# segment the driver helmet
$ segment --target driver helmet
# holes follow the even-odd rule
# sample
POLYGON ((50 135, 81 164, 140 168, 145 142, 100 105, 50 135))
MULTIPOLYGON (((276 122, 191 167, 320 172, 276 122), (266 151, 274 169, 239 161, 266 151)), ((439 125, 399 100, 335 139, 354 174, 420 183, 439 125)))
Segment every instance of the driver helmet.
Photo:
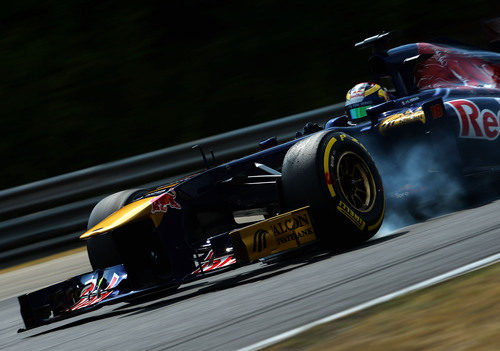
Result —
POLYGON ((349 124, 353 124, 367 120, 367 114, 366 110, 371 107, 385 102, 391 100, 386 89, 378 84, 374 83, 363 82, 356 85, 351 89, 348 92, 346 96, 345 111, 346 111, 349 124))

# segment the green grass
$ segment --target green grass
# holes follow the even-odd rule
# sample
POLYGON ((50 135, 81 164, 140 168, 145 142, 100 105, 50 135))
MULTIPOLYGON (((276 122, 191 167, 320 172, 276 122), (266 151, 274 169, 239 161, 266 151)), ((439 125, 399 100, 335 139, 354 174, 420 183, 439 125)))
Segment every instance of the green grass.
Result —
POLYGON ((265 349, 269 351, 288 350, 333 350, 337 351, 356 350, 498 350, 500 335, 500 263, 492 266, 408 295, 395 299, 383 304, 326 324, 314 328, 278 344, 265 349))

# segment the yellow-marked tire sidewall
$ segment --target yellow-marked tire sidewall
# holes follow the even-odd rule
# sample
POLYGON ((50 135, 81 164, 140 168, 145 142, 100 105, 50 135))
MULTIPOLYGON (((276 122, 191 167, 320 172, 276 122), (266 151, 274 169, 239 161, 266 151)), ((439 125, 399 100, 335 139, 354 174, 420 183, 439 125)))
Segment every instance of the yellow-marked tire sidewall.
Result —
POLYGON ((323 151, 321 156, 322 170, 325 185, 327 192, 330 196, 329 207, 330 211, 335 211, 341 216, 335 216, 338 220, 336 227, 356 234, 346 240, 347 243, 351 241, 354 243, 366 240, 373 236, 378 230, 382 223, 385 211, 385 196, 381 178, 376 166, 371 156, 364 146, 356 139, 344 133, 338 132, 327 136, 323 142, 323 151), (358 159, 363 169, 367 174, 368 182, 372 183, 370 187, 373 191, 370 202, 366 209, 358 210, 345 195, 345 191, 341 187, 337 169, 339 161, 346 155, 352 155, 358 159))
POLYGON ((335 246, 356 244, 368 239, 376 233, 382 223, 385 207, 385 201, 382 181, 374 162, 366 149, 355 139, 344 133, 328 131, 322 131, 298 142, 289 150, 284 159, 282 173, 282 189, 285 209, 291 210, 305 206, 310 206, 311 215, 318 235, 324 243, 335 246), (374 203, 368 211, 362 212, 353 208, 342 193, 337 175, 330 171, 330 163, 336 164, 340 155, 345 152, 349 152, 362 160, 373 177, 376 191, 374 203))

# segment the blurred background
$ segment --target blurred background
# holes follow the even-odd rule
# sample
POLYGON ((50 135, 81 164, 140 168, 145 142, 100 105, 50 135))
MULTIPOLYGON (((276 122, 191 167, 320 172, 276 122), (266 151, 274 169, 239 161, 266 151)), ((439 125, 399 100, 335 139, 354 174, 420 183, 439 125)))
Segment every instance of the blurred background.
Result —
POLYGON ((354 2, 269 0, 265 1, 146 1, 136 2, 88 1, 20 0, 0 5, 0 80, 2 125, 1 130, 0 156, 4 165, 0 174, 0 190, 22 184, 238 128, 343 101, 346 91, 355 84, 369 79, 366 62, 369 52, 354 50, 353 43, 383 31, 399 31, 390 44, 395 45, 446 36, 474 45, 486 47, 488 40, 481 30, 481 21, 499 15, 499 1, 358 1, 354 2))

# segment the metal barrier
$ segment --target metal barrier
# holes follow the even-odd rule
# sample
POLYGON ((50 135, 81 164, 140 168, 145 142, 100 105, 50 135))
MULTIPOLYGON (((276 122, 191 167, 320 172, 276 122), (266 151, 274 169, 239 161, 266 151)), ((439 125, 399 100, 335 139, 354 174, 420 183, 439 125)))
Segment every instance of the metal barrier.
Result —
POLYGON ((55 244, 67 243, 77 240, 78 236, 86 227, 87 218, 94 205, 107 194, 126 188, 139 187, 155 184, 161 184, 166 178, 204 168, 199 152, 192 150, 192 146, 197 144, 214 151, 217 162, 221 163, 258 150, 258 142, 273 136, 277 137, 280 142, 292 139, 295 135, 307 122, 324 123, 333 116, 343 112, 343 102, 333 105, 205 138, 156 151, 104 164, 51 178, 0 191, 0 237, 0 261, 6 261, 15 257, 38 250, 42 250, 55 244))

